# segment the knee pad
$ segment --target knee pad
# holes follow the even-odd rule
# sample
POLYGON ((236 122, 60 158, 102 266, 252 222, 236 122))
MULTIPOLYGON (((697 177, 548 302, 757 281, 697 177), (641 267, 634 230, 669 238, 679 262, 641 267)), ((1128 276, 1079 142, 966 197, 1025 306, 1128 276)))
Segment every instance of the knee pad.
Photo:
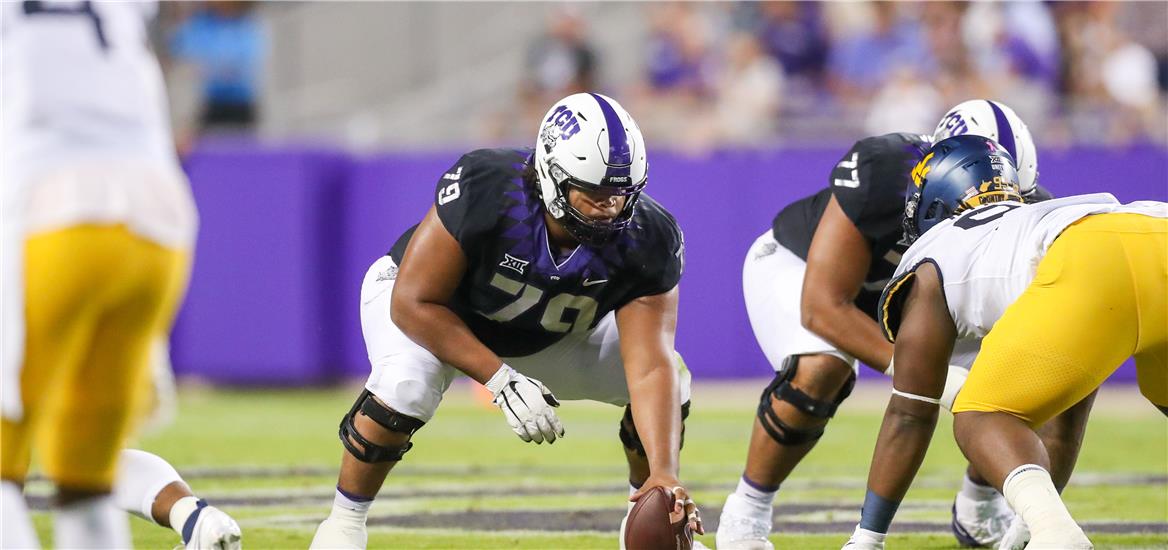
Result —
POLYGON ((342 418, 339 428, 339 437, 346 450, 359 460, 366 463, 377 463, 399 461, 412 446, 412 441, 398 447, 381 446, 370 441, 358 432, 354 423, 355 416, 359 413, 365 415, 381 426, 389 431, 411 435, 424 425, 423 421, 399 413, 384 406, 374 399, 370 391, 366 389, 361 393, 348 413, 342 418), (358 447, 353 441, 361 445, 358 447))
MULTIPOLYGON (((619 436, 624 447, 642 457, 647 456, 634 423, 631 411, 631 406, 626 405, 623 418, 620 423, 619 436)), ((685 427, 684 423, 690 412, 690 402, 688 401, 681 406, 681 414, 682 422, 680 447, 684 446, 685 427)))
POLYGON ((767 387, 762 394, 757 412, 757 416, 762 426, 775 441, 783 445, 798 445, 814 441, 820 438, 824 431, 824 426, 809 428, 795 428, 782 421, 771 406, 772 398, 787 402, 803 413, 816 418, 829 419, 834 416, 839 404, 843 402, 853 389, 856 377, 854 371, 833 401, 823 401, 812 397, 789 384, 797 372, 798 356, 791 356, 786 359, 774 379, 767 387))

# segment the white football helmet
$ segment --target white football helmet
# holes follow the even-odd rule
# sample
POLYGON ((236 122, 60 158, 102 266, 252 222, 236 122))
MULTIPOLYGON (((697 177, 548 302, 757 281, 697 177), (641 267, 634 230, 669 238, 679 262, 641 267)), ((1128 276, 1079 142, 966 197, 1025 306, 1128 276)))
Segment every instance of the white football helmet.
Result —
POLYGON ((577 93, 558 101, 543 118, 535 147, 534 161, 539 183, 539 193, 549 214, 563 225, 572 235, 583 243, 595 246, 602 245, 630 223, 638 197, 647 180, 647 165, 644 138, 630 114, 618 103, 609 97, 593 93, 577 93), (602 221, 590 218, 571 206, 567 199, 569 186, 628 197, 623 209, 615 219, 602 221))
POLYGON ((966 101, 950 109, 937 125, 933 137, 935 143, 956 135, 971 134, 989 138, 1001 144, 1014 159, 1017 167, 1022 196, 1029 196, 1035 191, 1038 182, 1037 151, 1029 130, 1025 124, 1011 108, 1001 102, 979 99, 966 101))

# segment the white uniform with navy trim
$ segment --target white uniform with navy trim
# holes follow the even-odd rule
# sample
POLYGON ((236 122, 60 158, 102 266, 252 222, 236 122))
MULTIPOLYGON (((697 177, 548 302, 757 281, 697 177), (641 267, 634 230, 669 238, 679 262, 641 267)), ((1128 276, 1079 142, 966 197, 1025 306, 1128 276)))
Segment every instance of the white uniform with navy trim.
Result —
POLYGON ((38 2, 0 2, 0 97, 0 247, 3 251, 0 272, 3 353, 0 363, 0 388, 4 417, 15 419, 21 415, 18 376, 23 356, 23 240, 29 235, 87 223, 124 225, 135 234, 169 248, 192 249, 197 229, 197 215, 191 191, 176 157, 161 69, 148 44, 147 22, 158 12, 156 2, 88 2, 47 0, 38 2))
POLYGON ((940 272, 947 306, 955 325, 959 339, 980 339, 986 335, 1005 311, 1023 292, 1034 278, 1039 263, 1050 246, 1065 228, 1086 216, 1107 213, 1135 213, 1163 218, 1168 217, 1168 204, 1145 200, 1122 205, 1109 192, 1061 198, 1028 205, 1014 202, 1003 202, 986 205, 940 223, 928 231, 907 250, 881 300, 880 311, 881 324, 887 334, 894 333, 899 321, 898 301, 903 299, 897 292, 923 262, 933 263, 940 272))

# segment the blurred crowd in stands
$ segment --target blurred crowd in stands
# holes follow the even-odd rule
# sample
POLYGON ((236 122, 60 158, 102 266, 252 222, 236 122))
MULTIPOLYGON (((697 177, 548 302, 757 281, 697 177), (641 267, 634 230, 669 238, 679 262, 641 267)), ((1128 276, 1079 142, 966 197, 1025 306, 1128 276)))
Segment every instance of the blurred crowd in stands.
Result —
MULTIPOLYGON (((488 125, 486 140, 524 143, 550 103, 573 91, 600 90, 621 100, 637 118, 652 143, 697 151, 715 147, 769 147, 778 144, 840 143, 862 135, 898 131, 928 132, 947 108, 971 97, 996 98, 1014 107, 1045 146, 1085 143, 1168 143, 1168 2, 896 2, 654 2, 639 5, 645 40, 635 52, 640 74, 634 82, 609 76, 597 36, 603 36, 575 4, 563 3, 547 18, 543 35, 529 39, 514 100, 506 113, 483 114, 509 123, 488 125)), ((159 40, 172 89, 179 132, 247 131, 256 125, 267 39, 251 2, 165 3, 159 40)))
POLYGON ((260 100, 260 83, 267 46, 267 39, 253 2, 234 0, 222 0, 207 2, 163 2, 161 6, 155 40, 166 76, 177 143, 181 151, 189 148, 197 136, 207 133, 248 134, 254 129, 258 121, 258 104, 260 100))
MULTIPOLYGON (((1096 2, 873 2, 652 3, 644 6, 650 38, 642 51, 642 80, 629 88, 605 86, 635 113, 649 139, 695 149, 717 146, 747 147, 794 140, 804 144, 818 136, 829 142, 842 135, 875 134, 896 131, 929 131, 948 107, 972 97, 996 98, 1010 104, 1045 142, 1092 141, 1111 143, 1165 140, 1165 94, 1168 81, 1168 3, 1096 2)), ((533 48, 522 96, 535 112, 567 93, 592 87, 604 62, 594 52, 586 22, 566 9, 533 48)))

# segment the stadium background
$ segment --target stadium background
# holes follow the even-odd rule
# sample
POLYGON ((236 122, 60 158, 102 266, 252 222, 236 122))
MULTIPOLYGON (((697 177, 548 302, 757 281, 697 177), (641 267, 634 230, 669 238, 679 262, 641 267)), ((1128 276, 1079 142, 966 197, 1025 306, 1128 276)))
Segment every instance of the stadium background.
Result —
MULTIPOLYGON (((1168 3, 694 3, 167 3, 153 36, 167 76, 177 140, 202 217, 191 289, 174 335, 172 355, 180 380, 176 421, 132 443, 172 461, 199 494, 239 519, 248 548, 304 548, 331 505, 340 453, 335 427, 367 371, 357 319, 358 284, 367 265, 423 214, 440 174, 470 147, 532 145, 538 118, 555 99, 579 89, 597 89, 624 102, 646 132, 651 167, 649 192, 678 215, 689 242, 678 343, 695 375, 695 408, 687 424, 682 476, 704 512, 711 546, 720 505, 740 475, 757 396, 769 370, 751 335, 742 304, 740 270, 748 245, 783 205, 825 186, 828 171, 856 138, 887 131, 929 132, 947 107, 974 96, 1005 100, 1030 124, 1039 147, 1041 181, 1059 194, 1110 190, 1123 200, 1168 198, 1167 97, 1168 3)), ((457 383, 381 493, 369 519, 371 548, 613 548, 626 497, 625 466, 615 433, 621 410, 593 403, 569 403, 558 409, 569 435, 557 445, 534 448, 515 438, 493 408, 475 400, 470 384, 457 383)), ((1168 548, 1168 437, 1163 418, 1128 383, 1110 384, 1096 403, 1078 469, 1063 497, 1099 548, 1168 548)), ((888 381, 864 371, 869 380, 844 404, 814 452, 784 485, 777 503, 775 543, 781 548, 838 548, 858 519, 868 464, 888 392, 888 381)), ((966 463, 950 436, 950 416, 942 415, 936 439, 893 527, 889 547, 950 549, 949 508, 966 463)), ((41 540, 50 541, 49 484, 35 475, 28 487, 41 540)), ((134 542, 138 548, 170 548, 175 533, 134 520, 134 542)))
MULTIPOLYGON (((1041 182, 1059 196, 1108 190, 1124 201, 1168 198, 1165 107, 1168 3, 723 3, 715 4, 347 3, 165 4, 157 37, 168 77, 179 140, 202 218, 191 290, 175 331, 172 353, 178 375, 217 383, 294 385, 330 382, 368 373, 357 310, 360 280, 368 265, 425 212, 437 179, 465 150, 485 146, 529 147, 546 106, 570 91, 600 90, 623 102, 645 130, 651 163, 649 193, 675 213, 686 233, 688 249, 677 344, 699 380, 765 376, 769 368, 754 340, 742 305, 740 267, 747 248, 781 207, 824 186, 830 169, 854 139, 891 130, 928 133, 947 107, 974 96, 1003 100, 1028 122, 1039 148, 1041 182)), ((1132 380, 1130 364, 1115 378, 1132 380)))

